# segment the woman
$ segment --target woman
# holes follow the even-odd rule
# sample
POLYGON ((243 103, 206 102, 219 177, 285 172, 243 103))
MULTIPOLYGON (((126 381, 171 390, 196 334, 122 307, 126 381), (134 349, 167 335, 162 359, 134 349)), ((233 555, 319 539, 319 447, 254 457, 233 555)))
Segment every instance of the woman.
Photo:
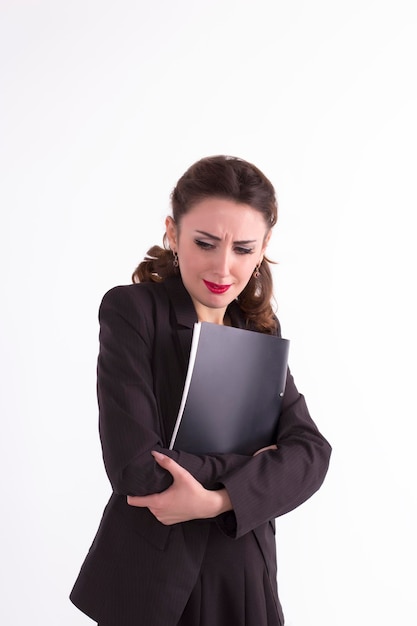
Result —
POLYGON ((73 603, 102 626, 283 626, 284 620, 277 593, 275 532, 274 519, 303 503, 321 486, 327 471, 331 448, 311 419, 303 396, 298 392, 288 371, 277 441, 251 456, 235 454, 197 455, 167 449, 182 396, 194 324, 197 320, 230 325, 279 336, 279 324, 271 308, 272 280, 265 251, 278 216, 274 187, 256 166, 237 158, 216 156, 198 160, 180 179, 171 196, 173 215, 166 218, 165 248, 152 247, 133 275, 133 284, 112 289, 103 298, 100 308, 100 348, 98 362, 98 393, 100 434, 105 467, 113 489, 98 530, 70 596, 73 603))

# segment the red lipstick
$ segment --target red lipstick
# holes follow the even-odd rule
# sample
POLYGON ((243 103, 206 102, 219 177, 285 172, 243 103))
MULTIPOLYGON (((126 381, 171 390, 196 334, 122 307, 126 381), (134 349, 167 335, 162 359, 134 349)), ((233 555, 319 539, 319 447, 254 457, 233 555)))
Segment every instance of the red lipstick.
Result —
POLYGON ((210 282, 203 279, 203 281, 208 289, 213 293, 218 294, 220 295, 225 293, 230 287, 232 285, 222 285, 210 282))

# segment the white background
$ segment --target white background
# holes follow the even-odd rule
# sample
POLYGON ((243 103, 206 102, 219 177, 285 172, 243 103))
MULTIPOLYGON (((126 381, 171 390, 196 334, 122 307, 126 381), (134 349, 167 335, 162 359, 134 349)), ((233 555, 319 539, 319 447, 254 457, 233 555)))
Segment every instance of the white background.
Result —
POLYGON ((177 0, 130 1, 88 0, 0 0, 1 127, 0 322, 1 376, 1 480, 0 623, 6 625, 74 626, 93 623, 69 603, 68 596, 110 492, 99 449, 95 387, 99 302, 107 288, 129 282, 131 273, 150 245, 161 242, 171 189, 184 170, 199 157, 221 153, 240 156, 257 164, 276 186, 281 217, 268 252, 275 261, 276 293, 284 336, 291 339, 291 366, 300 390, 305 394, 314 419, 334 447, 331 468, 323 487, 311 500, 278 521, 279 588, 288 626, 407 626, 416 623, 415 406, 416 374, 416 262, 415 245, 417 112, 417 18, 414 0, 287 1, 177 0))

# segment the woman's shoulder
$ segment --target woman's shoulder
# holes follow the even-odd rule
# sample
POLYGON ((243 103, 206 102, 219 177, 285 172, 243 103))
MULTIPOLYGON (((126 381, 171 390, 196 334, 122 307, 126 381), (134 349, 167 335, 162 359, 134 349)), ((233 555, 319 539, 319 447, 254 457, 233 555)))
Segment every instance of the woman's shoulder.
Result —
POLYGON ((138 297, 147 297, 161 290, 162 283, 158 283, 149 281, 147 282, 124 284, 117 285, 110 288, 104 293, 102 300, 138 297))
POLYGON ((114 286, 104 293, 100 305, 100 310, 108 307, 122 309, 140 308, 142 310, 159 303, 160 304, 166 297, 166 292, 163 283, 149 282, 133 283, 114 286))

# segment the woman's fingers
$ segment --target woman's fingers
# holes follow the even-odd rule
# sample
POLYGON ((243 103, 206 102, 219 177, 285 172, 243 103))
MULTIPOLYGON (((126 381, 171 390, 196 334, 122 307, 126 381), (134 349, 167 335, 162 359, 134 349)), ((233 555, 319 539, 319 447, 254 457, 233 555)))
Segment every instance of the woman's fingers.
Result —
POLYGON ((268 450, 275 450, 277 449, 277 445, 273 444, 274 445, 267 446, 256 451, 253 455, 254 456, 258 455, 258 454, 268 450))

